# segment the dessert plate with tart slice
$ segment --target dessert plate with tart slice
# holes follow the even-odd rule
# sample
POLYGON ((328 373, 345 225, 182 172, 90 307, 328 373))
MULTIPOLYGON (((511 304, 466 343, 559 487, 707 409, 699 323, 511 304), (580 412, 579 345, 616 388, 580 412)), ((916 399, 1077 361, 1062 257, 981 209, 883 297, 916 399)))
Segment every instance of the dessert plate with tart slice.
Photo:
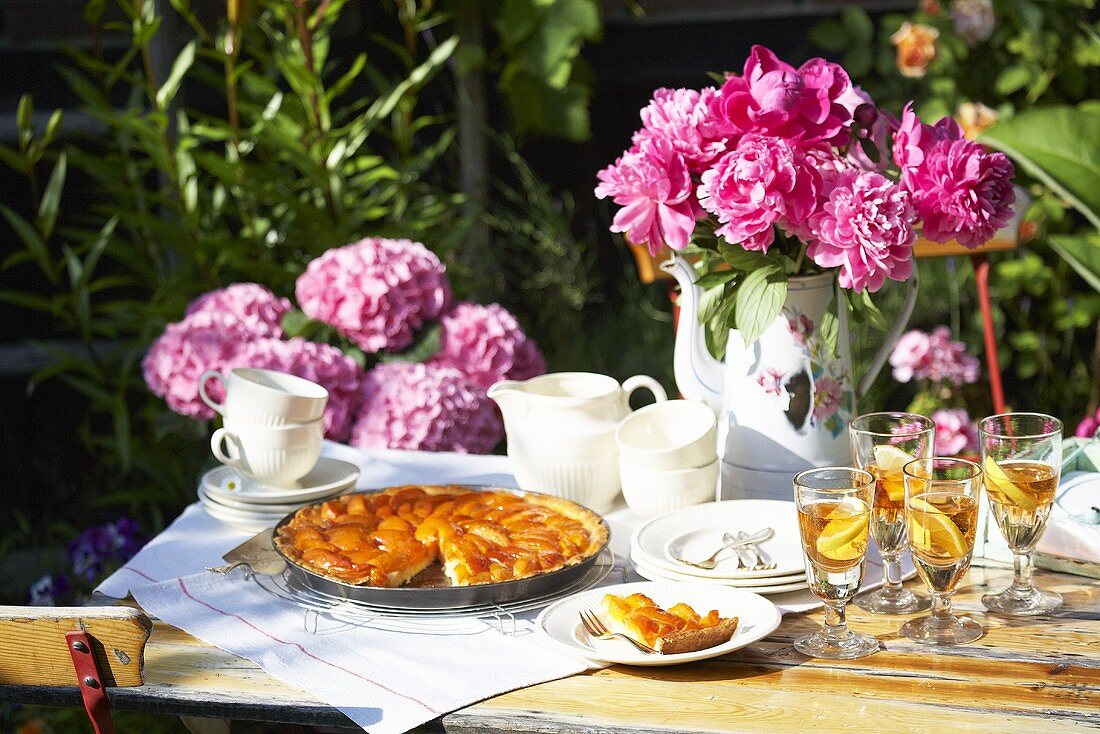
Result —
POLYGON ((536 627, 551 643, 574 654, 597 661, 643 666, 673 665, 716 657, 738 649, 767 636, 779 626, 781 615, 779 608, 759 594, 703 582, 691 583, 647 581, 598 587, 573 595, 548 606, 537 618, 536 627), (668 653, 644 653, 624 639, 597 639, 587 632, 579 616, 582 611, 593 612, 607 628, 627 634, 652 647, 662 647, 662 638, 667 639, 671 649, 698 648, 668 653), (647 607, 638 615, 643 619, 672 619, 667 628, 631 621, 629 610, 639 600, 631 595, 642 595, 656 606, 655 610, 647 607), (677 628, 674 617, 694 619, 687 630, 677 628), (604 602, 609 594, 615 601, 604 602), (693 616, 684 608, 689 606, 693 616))

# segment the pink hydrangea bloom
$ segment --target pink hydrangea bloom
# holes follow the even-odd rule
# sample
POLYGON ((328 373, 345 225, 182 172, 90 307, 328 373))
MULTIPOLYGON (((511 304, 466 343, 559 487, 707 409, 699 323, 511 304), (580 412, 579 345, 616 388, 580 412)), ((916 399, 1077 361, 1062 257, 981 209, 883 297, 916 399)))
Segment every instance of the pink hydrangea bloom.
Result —
POLYGON ((460 303, 441 318, 442 334, 440 351, 430 360, 430 364, 449 367, 459 370, 475 385, 486 390, 493 384, 504 379, 523 380, 546 372, 546 362, 536 343, 525 335, 515 317, 499 304, 482 305, 473 303, 460 303))
POLYGON ((329 397, 323 417, 326 437, 338 441, 346 441, 350 434, 351 424, 358 410, 360 397, 360 386, 364 373, 355 361, 336 347, 299 338, 284 340, 268 338, 254 341, 246 345, 233 361, 232 366, 275 370, 295 375, 319 384, 328 391, 329 397))
POLYGON ((972 422, 968 413, 965 408, 953 408, 951 409, 941 409, 934 412, 931 418, 935 425, 935 455, 940 456, 955 456, 964 452, 977 451, 979 438, 977 426, 972 422))
POLYGON ((827 420, 835 414, 839 408, 842 395, 842 388, 839 382, 829 376, 822 376, 814 382, 814 394, 813 417, 819 421, 827 420))
POLYGON ((887 278, 904 282, 912 273, 912 245, 916 238, 912 225, 914 213, 907 193, 877 172, 850 169, 824 177, 825 185, 824 197, 819 209, 808 219, 813 238, 806 252, 818 265, 828 268, 839 267, 838 281, 841 286, 860 292, 864 290, 877 291, 887 278))
POLYGON ((655 137, 668 141, 683 157, 692 171, 700 171, 725 149, 722 141, 708 139, 705 130, 710 101, 717 95, 713 87, 701 90, 660 88, 655 91, 652 100, 640 113, 644 127, 634 134, 634 146, 639 146, 643 140, 655 137))
POLYGON ((667 140, 657 137, 647 137, 597 174, 600 183, 595 189, 595 195, 601 199, 609 197, 621 207, 613 219, 611 231, 625 233, 632 242, 647 245, 651 255, 668 248, 682 250, 688 245, 699 209, 694 196, 692 180, 684 157, 667 140))
POLYGON ((1085 438, 1092 437, 1100 426, 1100 407, 1094 414, 1086 415, 1077 426, 1075 432, 1075 436, 1085 438))
MULTIPOLYGON (((191 418, 212 419, 216 413, 199 398, 199 377, 207 370, 225 371, 233 366, 254 335, 246 323, 230 313, 214 311, 199 311, 178 322, 169 324, 163 333, 152 345, 142 361, 143 378, 151 392, 164 399, 171 410, 191 418)), ((218 381, 210 381, 207 392, 213 400, 220 401, 224 399, 224 390, 218 381)))
POLYGON ((957 386, 977 382, 980 371, 980 360, 967 352, 965 344, 951 339, 950 329, 943 325, 934 328, 930 334, 915 329, 903 335, 895 346, 890 357, 894 377, 900 382, 907 382, 913 379, 928 379, 934 382, 949 382, 957 386))
POLYGON ((503 439, 503 426, 495 405, 482 390, 469 382, 461 372, 448 367, 402 362, 381 364, 366 374, 362 386, 363 401, 359 417, 352 428, 351 445, 366 449, 384 448, 471 453, 489 453, 503 439))
POLYGON ((710 168, 702 174, 699 196, 702 207, 715 215, 722 226, 714 231, 732 244, 740 244, 746 249, 766 252, 774 240, 773 226, 777 224, 789 229, 800 225, 814 209, 818 176, 812 167, 805 164, 805 154, 780 138, 749 134, 741 139, 736 149, 724 155, 710 168))
POLYGON ((810 59, 797 70, 779 59, 767 48, 755 45, 745 65, 743 75, 729 77, 710 106, 711 126, 716 133, 724 134, 734 142, 740 134, 755 132, 807 143, 826 142, 839 142, 851 118, 850 112, 839 101, 851 87, 851 80, 841 66, 818 58, 810 59))
POLYGON ((254 283, 237 283, 224 288, 210 291, 199 296, 190 303, 186 311, 186 316, 205 311, 227 313, 236 317, 257 337, 267 337, 282 338, 281 320, 293 308, 289 299, 278 297, 264 286, 254 283))
POLYGON ((368 354, 382 350, 399 351, 411 343, 415 331, 425 323, 438 317, 448 306, 451 294, 444 267, 437 257, 422 244, 408 240, 375 237, 330 250, 311 261, 296 283, 296 297, 304 313, 311 318, 332 325, 368 354))

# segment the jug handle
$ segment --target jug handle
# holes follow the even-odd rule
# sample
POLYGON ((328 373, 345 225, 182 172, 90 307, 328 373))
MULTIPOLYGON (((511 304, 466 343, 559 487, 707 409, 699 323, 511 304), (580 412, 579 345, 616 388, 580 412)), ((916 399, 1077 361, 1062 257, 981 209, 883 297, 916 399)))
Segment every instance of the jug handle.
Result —
POLYGON ((638 389, 643 388, 648 389, 653 395, 658 403, 667 401, 667 393, 661 384, 654 378, 644 375, 636 375, 625 380, 622 384, 622 388, 627 396, 628 402, 630 396, 638 389))
POLYGON ((916 260, 914 258, 912 273, 906 284, 906 292, 900 313, 893 326, 888 333, 884 342, 859 383, 856 395, 857 400, 862 399, 869 389, 886 363, 892 350, 907 327, 915 307, 918 291, 919 280, 916 260))

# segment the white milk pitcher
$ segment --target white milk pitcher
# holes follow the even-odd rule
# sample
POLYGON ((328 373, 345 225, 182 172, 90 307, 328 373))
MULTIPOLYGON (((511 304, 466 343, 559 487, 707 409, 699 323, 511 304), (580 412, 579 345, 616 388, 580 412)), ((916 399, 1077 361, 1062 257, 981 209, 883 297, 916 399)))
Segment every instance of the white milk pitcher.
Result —
POLYGON ((629 396, 639 388, 647 388, 659 402, 667 400, 666 392, 654 378, 634 375, 621 385, 612 377, 594 373, 568 372, 548 374, 523 381, 501 381, 490 387, 488 394, 502 409, 507 439, 507 452, 521 489, 561 496, 601 513, 609 509, 620 488, 619 467, 615 431, 621 419, 630 413, 629 396))

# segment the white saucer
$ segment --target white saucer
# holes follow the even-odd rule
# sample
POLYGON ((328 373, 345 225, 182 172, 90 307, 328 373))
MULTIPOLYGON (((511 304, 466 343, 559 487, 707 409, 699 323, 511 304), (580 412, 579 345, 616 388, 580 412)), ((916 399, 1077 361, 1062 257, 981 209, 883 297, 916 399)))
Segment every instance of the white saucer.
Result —
POLYGON ((203 475, 201 485, 210 497, 220 500, 224 498, 255 504, 276 504, 301 503, 326 498, 344 489, 352 489, 359 475, 359 469, 350 463, 322 456, 310 472, 292 485, 286 486, 265 485, 243 477, 234 469, 224 466, 214 468, 203 475))
POLYGON ((227 506, 213 500, 200 488, 198 494, 201 503, 207 514, 224 523, 238 529, 256 532, 273 526, 289 513, 277 512, 267 513, 269 512, 242 510, 227 506))
POLYGON ((773 603, 754 593, 706 583, 637 582, 599 587, 573 595, 552 604, 542 611, 536 620, 536 628, 553 643, 571 652, 593 660, 642 666, 658 666, 678 664, 717 657, 764 638, 778 627, 781 620, 780 611, 773 603), (601 600, 607 592, 623 596, 642 592, 666 609, 679 602, 688 603, 702 616, 715 608, 722 617, 739 617, 737 631, 728 642, 698 651, 667 655, 643 653, 622 639, 595 640, 588 637, 580 623, 579 614, 582 610, 602 611, 601 600))
POLYGON ((705 580, 694 577, 680 575, 635 562, 634 567, 638 575, 655 582, 684 583, 704 583, 740 591, 746 591, 764 596, 808 589, 804 575, 800 577, 782 577, 782 584, 774 584, 747 586, 741 585, 743 580, 735 579, 711 579, 705 580))
POLYGON ((693 506, 652 519, 637 528, 631 538, 631 554, 652 568, 703 579, 760 579, 804 573, 804 561, 795 503, 775 500, 730 500, 693 506), (723 534, 744 531, 751 534, 765 527, 773 528, 774 536, 760 545, 776 564, 776 568, 768 571, 751 571, 738 568, 736 553, 721 557, 715 567, 709 570, 699 569, 676 562, 671 556, 676 555, 690 559, 705 558, 722 545, 723 534))
MULTIPOLYGON (((752 579, 705 579, 705 581, 719 583, 724 586, 736 588, 745 588, 754 590, 776 586, 785 586, 794 583, 805 583, 805 573, 802 571, 797 573, 783 576, 752 579)), ((663 579, 690 582, 699 582, 704 580, 686 573, 681 573, 655 567, 634 555, 631 555, 630 560, 634 566, 647 572, 646 578, 650 578, 650 574, 658 575, 663 579)))
MULTIPOLYGON (((223 507, 251 513, 275 514, 280 513, 284 515, 291 513, 308 504, 329 499, 328 495, 303 502, 287 503, 255 503, 238 499, 233 496, 226 497, 221 495, 215 496, 208 491, 203 485, 198 488, 199 501, 207 501, 215 503, 223 507)), ((346 490, 337 488, 330 496, 334 496, 346 490)))

